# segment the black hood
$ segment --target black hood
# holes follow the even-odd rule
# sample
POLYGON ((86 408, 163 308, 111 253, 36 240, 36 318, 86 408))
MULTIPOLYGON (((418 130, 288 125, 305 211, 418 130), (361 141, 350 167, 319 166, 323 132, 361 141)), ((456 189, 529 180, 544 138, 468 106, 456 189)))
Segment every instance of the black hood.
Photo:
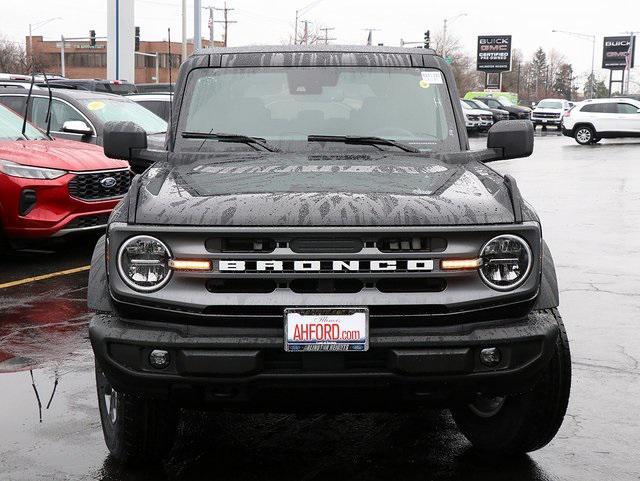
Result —
POLYGON ((501 177, 481 163, 473 162, 462 165, 448 164, 434 158, 396 153, 341 155, 316 155, 301 153, 255 153, 184 154, 182 160, 178 154, 174 162, 158 162, 142 176, 135 222, 145 224, 207 226, 331 226, 396 225, 447 225, 509 223, 514 221, 510 197, 501 177))

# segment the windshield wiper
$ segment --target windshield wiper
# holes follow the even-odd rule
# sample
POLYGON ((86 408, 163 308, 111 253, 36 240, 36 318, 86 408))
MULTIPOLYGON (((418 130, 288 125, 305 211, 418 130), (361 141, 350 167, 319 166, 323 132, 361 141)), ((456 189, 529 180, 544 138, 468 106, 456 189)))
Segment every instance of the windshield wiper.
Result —
POLYGON ((262 138, 255 137, 238 134, 234 134, 207 132, 191 132, 185 131, 181 133, 183 138, 211 140, 216 140, 220 142, 241 143, 248 144, 256 150, 259 150, 254 146, 257 145, 270 152, 279 152, 279 149, 269 144, 262 138))
POLYGON ((309 135, 307 139, 310 142, 341 142, 346 144, 363 145, 382 145, 393 146, 407 152, 420 153, 420 150, 411 146, 401 143, 391 139, 373 136, 332 135, 309 135))

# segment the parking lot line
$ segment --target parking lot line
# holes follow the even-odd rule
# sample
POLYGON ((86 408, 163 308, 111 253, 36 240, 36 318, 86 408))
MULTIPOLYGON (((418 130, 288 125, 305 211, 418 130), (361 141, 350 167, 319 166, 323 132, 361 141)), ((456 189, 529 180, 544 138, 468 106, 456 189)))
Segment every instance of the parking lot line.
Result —
POLYGON ((0 284, 0 289, 3 289, 17 286, 34 282, 48 279, 61 276, 73 274, 90 270, 90 265, 80 267, 51 273, 9 282, 8 283, 0 284))

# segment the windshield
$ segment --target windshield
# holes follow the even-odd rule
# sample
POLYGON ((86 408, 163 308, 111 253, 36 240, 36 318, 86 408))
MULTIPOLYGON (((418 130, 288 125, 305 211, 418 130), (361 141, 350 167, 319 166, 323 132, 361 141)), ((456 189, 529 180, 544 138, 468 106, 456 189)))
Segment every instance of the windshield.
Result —
POLYGON ((166 132, 167 128, 167 122, 140 105, 128 99, 108 98, 99 98, 97 99, 85 99, 81 101, 86 107, 90 111, 103 122, 112 121, 132 121, 144 129, 148 134, 161 133, 166 132))
MULTIPOLYGON (((460 149, 452 108, 444 78, 440 71, 431 69, 348 67, 325 68, 313 67, 201 69, 190 75, 186 90, 185 108, 181 109, 175 150, 234 149, 249 147, 183 138, 182 132, 238 134, 263 138, 270 142, 288 143, 285 149, 346 148, 344 144, 314 142, 312 146, 307 140, 308 135, 342 136, 375 136, 410 144, 421 150, 451 151, 460 149)), ((383 149, 394 149, 386 145, 383 149)))
POLYGON ((538 108, 563 109, 562 102, 558 101, 551 101, 543 100, 538 103, 537 106, 538 108))
POLYGON ((501 105, 506 106, 515 106, 515 104, 513 102, 506 98, 502 97, 496 99, 501 105))
MULTIPOLYGON (((5 106, 0 105, 0 140, 19 140, 24 139, 22 134, 23 118, 5 106)), ((33 140, 42 140, 47 138, 45 135, 29 123, 27 123, 25 133, 28 139, 33 140)))
POLYGON ((474 99, 473 102, 476 105, 481 109, 490 109, 490 107, 480 100, 474 99))

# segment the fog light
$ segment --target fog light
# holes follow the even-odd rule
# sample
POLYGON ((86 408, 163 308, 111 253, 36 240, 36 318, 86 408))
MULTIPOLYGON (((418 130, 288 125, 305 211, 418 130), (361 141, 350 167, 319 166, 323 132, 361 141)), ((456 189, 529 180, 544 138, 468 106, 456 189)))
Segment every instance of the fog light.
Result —
POLYGON ((149 356, 149 361, 152 367, 159 369, 163 369, 167 367, 170 363, 170 355, 168 351, 162 350, 152 350, 149 356))
POLYGON ((497 348, 485 348, 480 351, 480 359, 483 365, 490 367, 494 367, 498 365, 501 361, 501 351, 497 348))

